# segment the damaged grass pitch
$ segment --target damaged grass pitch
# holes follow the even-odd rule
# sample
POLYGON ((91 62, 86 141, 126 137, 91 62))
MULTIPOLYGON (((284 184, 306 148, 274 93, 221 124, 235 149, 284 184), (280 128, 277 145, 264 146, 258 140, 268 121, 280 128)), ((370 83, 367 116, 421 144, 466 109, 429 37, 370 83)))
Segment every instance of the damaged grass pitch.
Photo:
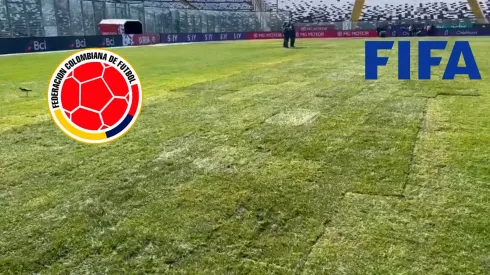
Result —
MULTIPOLYGON (((484 80, 471 82, 460 76, 456 81, 396 81, 396 52, 391 51, 389 65, 379 70, 380 80, 367 82, 362 78, 363 40, 297 40, 304 48, 285 52, 278 41, 118 49, 138 71, 145 89, 145 105, 136 126, 122 139, 100 147, 79 144, 64 136, 48 118, 43 91, 28 100, 1 88, 33 83, 33 87, 46 87, 50 69, 28 75, 33 63, 42 68, 52 68, 65 57, 64 53, 7 57, 0 57, 2 65, 10 69, 0 72, 0 250, 0 274, 125 274, 129 273, 172 274, 490 274, 490 223, 487 215, 490 211, 490 150, 490 104, 485 77, 490 71, 487 49, 490 39, 472 38, 472 47, 484 80)), ((433 67, 434 75, 441 75, 442 68, 433 67)))

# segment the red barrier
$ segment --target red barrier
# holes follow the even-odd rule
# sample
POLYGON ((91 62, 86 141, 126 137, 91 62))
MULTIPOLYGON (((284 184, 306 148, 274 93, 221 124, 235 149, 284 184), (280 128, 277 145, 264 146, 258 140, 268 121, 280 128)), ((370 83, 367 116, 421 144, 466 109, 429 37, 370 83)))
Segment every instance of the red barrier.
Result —
MULTIPOLYGON (((296 32, 296 38, 334 38, 349 37, 353 38, 372 37, 377 37, 377 34, 375 30, 358 30, 360 31, 354 30, 356 31, 328 31, 306 32, 302 31, 296 32)), ((261 39, 282 39, 282 33, 278 32, 255 32, 251 33, 247 33, 246 39, 250 40, 261 39)))
POLYGON ((158 34, 124 34, 122 35, 123 41, 123 46, 143 45, 156 44, 160 43, 160 35, 158 34))
POLYGON ((121 27, 118 25, 105 24, 101 24, 100 26, 99 24, 100 33, 103 35, 117 35, 121 34, 121 27))

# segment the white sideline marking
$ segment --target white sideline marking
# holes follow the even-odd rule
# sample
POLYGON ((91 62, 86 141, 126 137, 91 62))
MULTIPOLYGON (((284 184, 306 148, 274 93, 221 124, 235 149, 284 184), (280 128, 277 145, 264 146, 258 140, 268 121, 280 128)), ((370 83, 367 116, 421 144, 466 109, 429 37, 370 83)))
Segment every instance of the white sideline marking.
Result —
MULTIPOLYGON (((18 53, 0 55, 0 57, 9 56, 25 55, 38 54, 46 54, 55 53, 66 52, 79 51, 87 49, 92 49, 90 48, 81 48, 77 49, 68 50, 52 51, 44 51, 38 52, 18 53)), ((145 45, 129 46, 109 47, 102 47, 101 49, 107 49, 128 48, 144 47, 153 46, 166 46, 177 45, 181 45, 192 44, 190 43, 160 43, 158 44, 145 45)), ((201 43, 203 42, 198 42, 201 43)))

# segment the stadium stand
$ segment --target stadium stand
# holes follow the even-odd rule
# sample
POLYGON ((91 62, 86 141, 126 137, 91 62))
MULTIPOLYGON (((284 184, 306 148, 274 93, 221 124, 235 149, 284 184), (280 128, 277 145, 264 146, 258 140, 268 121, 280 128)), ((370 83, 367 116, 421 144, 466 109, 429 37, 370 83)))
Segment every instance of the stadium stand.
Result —
POLYGON ((311 22, 338 22, 348 20, 350 20, 354 4, 354 0, 279 0, 276 4, 276 0, 268 0, 269 5, 272 7, 277 7, 278 10, 287 11, 291 11, 292 20, 296 22, 302 22, 306 23, 311 22))
POLYGON ((449 0, 442 1, 426 0, 409 1, 407 0, 368 0, 363 7, 360 20, 367 21, 382 21, 409 20, 450 19, 472 19, 476 18, 468 2, 469 1, 449 0))
POLYGON ((490 18, 490 0, 486 0, 488 1, 483 1, 479 2, 479 4, 484 16, 488 18, 490 18))
POLYGON ((349 20, 356 21, 376 21, 421 20, 439 20, 444 19, 448 20, 465 19, 477 19, 486 16, 490 16, 490 1, 480 2, 473 0, 369 0, 268 0, 270 6, 279 10, 290 11, 294 21, 303 23, 326 22, 336 22, 349 20))
POLYGON ((189 3, 194 7, 198 9, 205 10, 214 10, 221 11, 225 10, 236 11, 252 11, 252 2, 248 0, 190 0, 189 3))
POLYGON ((283 21, 291 18, 294 22, 307 24, 333 22, 342 28, 344 23, 349 28, 350 21, 361 21, 354 28, 371 28, 381 21, 433 20, 474 21, 483 21, 484 16, 490 17, 490 0, 483 0, 479 2, 475 0, 149 0, 145 1, 125 0, 0 0, 0 37, 50 36, 95 35, 99 32, 97 26, 102 19, 116 19, 120 18, 137 19, 144 23, 145 32, 207 32, 230 31, 278 31, 283 21))
POLYGON ((33 36, 39 36, 42 32, 42 23, 41 8, 35 1, 27 2, 19 1, 5 0, 4 3, 0 2, 0 37, 2 37, 12 33, 16 36, 27 36, 27 34, 31 34, 33 36))
POLYGON ((103 19, 130 18, 144 21, 147 10, 156 9, 162 10, 169 9, 186 9, 190 7, 179 0, 137 1, 131 1, 121 0, 117 2, 111 1, 67 0, 2 0, 0 3, 0 37, 48 36, 85 35, 93 35, 97 34, 97 24, 103 19))
POLYGON ((177 0, 165 0, 163 1, 151 1, 147 4, 155 7, 167 8, 172 9, 185 9, 190 7, 182 2, 183 1, 177 0))

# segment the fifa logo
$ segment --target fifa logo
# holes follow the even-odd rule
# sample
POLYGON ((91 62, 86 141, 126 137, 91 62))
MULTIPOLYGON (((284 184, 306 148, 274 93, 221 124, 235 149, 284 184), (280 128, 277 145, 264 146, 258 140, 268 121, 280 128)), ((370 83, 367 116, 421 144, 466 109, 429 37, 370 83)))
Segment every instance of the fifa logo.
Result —
MULTIPOLYGON (((443 75, 442 80, 454 80, 456 75, 468 75, 470 80, 482 80, 474 55, 468 41, 456 41, 450 55, 443 75), (458 66, 461 55, 466 66, 462 67, 458 66)), ((445 50, 448 43, 447 41, 418 41, 418 80, 431 80, 431 67, 436 66, 440 66, 443 57, 434 57, 430 54, 432 50, 445 50)), ((389 57, 382 57, 378 56, 378 50, 392 50, 395 41, 365 41, 365 80, 374 80, 378 79, 378 67, 387 65, 389 57)), ((410 63, 411 59, 410 52, 410 41, 398 41, 398 80, 410 80, 410 63)))

